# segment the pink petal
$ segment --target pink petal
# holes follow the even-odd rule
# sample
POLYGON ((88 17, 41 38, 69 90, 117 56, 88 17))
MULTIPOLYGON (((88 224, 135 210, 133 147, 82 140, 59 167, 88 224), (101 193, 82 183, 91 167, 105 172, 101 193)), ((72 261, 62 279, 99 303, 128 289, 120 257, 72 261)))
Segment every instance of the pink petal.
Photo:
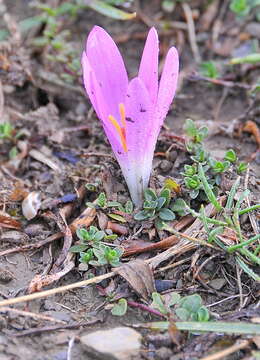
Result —
POLYGON ((153 106, 148 92, 145 85, 141 79, 137 77, 132 80, 129 84, 125 103, 126 109, 126 137, 128 149, 128 157, 133 158, 137 161, 144 157, 146 152, 147 147, 147 143, 149 140, 149 131, 151 123, 153 112, 153 106))
POLYGON ((85 51, 83 51, 81 61, 83 72, 83 80, 86 91, 88 95, 98 117, 101 118, 101 116, 100 112, 98 108, 98 103, 96 91, 97 85, 95 77, 91 68, 87 57, 85 51))
POLYGON ((113 115, 117 120, 119 115, 118 107, 119 103, 123 103, 126 94, 128 83, 128 78, 122 57, 115 43, 108 33, 103 29, 101 27, 95 26, 90 33, 87 40, 86 53, 90 65, 93 70, 98 85, 103 95, 104 100, 108 106, 102 112, 104 116, 103 121, 106 121, 109 115, 113 115))
POLYGON ((156 30, 153 26, 149 31, 143 52, 141 61, 139 71, 138 77, 142 79, 150 95, 152 103, 156 103, 158 90, 158 66, 159 44, 158 35, 156 30))
POLYGON ((158 121, 158 133, 168 112, 170 106, 174 97, 177 85, 179 65, 179 60, 177 48, 173 47, 169 49, 167 54, 162 74, 159 86, 157 105, 156 117, 156 121, 158 121))

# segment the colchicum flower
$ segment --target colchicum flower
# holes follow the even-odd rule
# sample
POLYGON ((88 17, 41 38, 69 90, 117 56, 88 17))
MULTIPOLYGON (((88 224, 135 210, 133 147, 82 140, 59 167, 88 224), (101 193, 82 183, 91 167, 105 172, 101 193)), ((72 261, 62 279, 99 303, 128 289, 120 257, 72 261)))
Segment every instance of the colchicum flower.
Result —
POLYGON ((88 37, 85 50, 82 56, 83 77, 86 91, 98 117, 102 122, 104 130, 119 164, 129 189, 132 200, 138 206, 142 205, 143 191, 147 188, 152 168, 152 163, 156 142, 162 125, 174 96, 177 83, 179 62, 177 48, 171 47, 168 51, 160 81, 158 81, 158 63, 159 45, 157 32, 154 27, 149 30, 137 76, 129 82, 123 59, 115 43, 108 33, 102 27, 94 26, 88 37))

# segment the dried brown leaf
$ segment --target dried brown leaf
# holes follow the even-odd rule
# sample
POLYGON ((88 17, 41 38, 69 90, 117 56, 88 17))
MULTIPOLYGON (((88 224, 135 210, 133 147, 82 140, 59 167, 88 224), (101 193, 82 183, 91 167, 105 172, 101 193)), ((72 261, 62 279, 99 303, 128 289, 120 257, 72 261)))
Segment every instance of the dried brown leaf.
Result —
POLYGON ((141 260, 135 260, 116 269, 116 272, 125 279, 137 294, 147 301, 151 298, 151 294, 156 291, 154 283, 154 279, 152 271, 148 264, 141 260))
POLYGON ((17 230, 21 229, 21 223, 18 221, 9 216, 7 216, 0 214, 0 227, 6 228, 17 229, 17 230))

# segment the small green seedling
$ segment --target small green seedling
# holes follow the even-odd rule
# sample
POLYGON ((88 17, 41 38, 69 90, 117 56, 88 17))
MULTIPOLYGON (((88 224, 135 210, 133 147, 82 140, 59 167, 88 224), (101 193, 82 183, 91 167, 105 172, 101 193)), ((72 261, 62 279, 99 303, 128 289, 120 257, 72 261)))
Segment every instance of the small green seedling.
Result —
POLYGON ((4 140, 8 139, 8 140, 12 139, 12 137, 14 129, 12 125, 8 122, 3 122, 5 123, 0 124, 0 139, 4 140))
MULTIPOLYGON (((116 201, 108 201, 106 196, 104 192, 101 192, 98 196, 97 200, 93 203, 89 202, 86 203, 87 206, 93 208, 105 210, 113 208, 115 208, 122 212, 131 214, 132 213, 134 208, 133 203, 129 200, 123 205, 120 203, 116 201)), ((116 217, 110 216, 112 215, 118 215, 116 214, 110 214, 108 215, 117 220, 116 217)))
POLYGON ((203 62, 201 65, 201 73, 206 77, 214 79, 218 78, 218 71, 215 63, 211 61, 207 62, 203 62))
POLYGON ((173 211, 169 209, 169 205, 171 200, 171 193, 169 189, 165 188, 160 192, 158 196, 155 191, 151 189, 146 189, 144 193, 144 197, 143 210, 137 213, 134 217, 134 219, 139 221, 148 220, 156 220, 155 224, 158 228, 160 221, 171 221, 175 219, 175 215, 173 211))
POLYGON ((152 295, 153 301, 151 305, 154 308, 160 311, 164 315, 169 315, 173 313, 182 321, 199 321, 204 322, 209 320, 210 316, 209 312, 205 306, 203 305, 201 297, 197 293, 189 296, 182 297, 177 293, 173 292, 171 295, 167 294, 167 297, 155 292, 152 295))
POLYGON ((124 250, 117 248, 112 248, 102 243, 103 240, 108 241, 115 240, 118 236, 114 234, 107 235, 104 231, 99 230, 94 226, 90 226, 89 231, 84 228, 77 229, 76 233, 79 239, 79 243, 71 247, 70 251, 74 253, 79 253, 80 255, 79 261, 84 264, 96 266, 105 266, 103 265, 119 266, 120 262, 119 260, 124 250))

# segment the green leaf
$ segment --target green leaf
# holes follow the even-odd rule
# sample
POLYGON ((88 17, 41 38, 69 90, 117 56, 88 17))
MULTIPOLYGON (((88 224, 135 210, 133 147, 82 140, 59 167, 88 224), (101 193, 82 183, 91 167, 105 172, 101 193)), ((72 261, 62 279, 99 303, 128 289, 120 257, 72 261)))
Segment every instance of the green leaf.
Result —
POLYGON ((187 309, 183 308, 177 308, 175 311, 175 312, 179 319, 184 321, 189 319, 190 317, 190 313, 187 309))
POLYGON ((96 242, 98 242, 102 240, 105 236, 105 232, 103 231, 97 231, 94 236, 93 240, 96 242))
POLYGON ((247 164, 243 162, 242 162, 238 164, 237 169, 236 169, 238 174, 240 174, 245 171, 247 170, 248 164, 247 164))
POLYGON ((31 29, 44 23, 45 21, 45 17, 41 16, 32 16, 34 17, 29 17, 19 22, 19 27, 21 31, 21 32, 25 32, 31 30, 31 29))
POLYGON ((112 315, 118 316, 122 316, 126 314, 127 310, 127 303, 126 299, 122 298, 117 302, 118 303, 114 305, 111 311, 112 315))
POLYGON ((158 199, 154 200, 156 201, 148 200, 150 201, 146 200, 144 201, 143 208, 146 210, 152 210, 156 209, 158 203, 158 199))
POLYGON ((185 177, 184 180, 186 187, 190 189, 197 190, 200 188, 201 183, 199 178, 198 175, 194 175, 191 177, 185 177))
POLYGON ((149 212, 148 212, 144 210, 141 211, 134 215, 134 219, 138 221, 141 221, 146 219, 149 218, 149 212))
POLYGON ((77 253, 85 251, 88 247, 88 245, 80 244, 79 245, 75 245, 70 248, 70 252, 77 253))
POLYGON ((218 211, 222 210, 222 207, 217 200, 208 182, 204 172, 203 168, 201 164, 198 164, 198 173, 202 183, 203 187, 204 190, 208 198, 208 199, 214 206, 218 211))
POLYGON ((236 162, 237 158, 237 156, 234 150, 233 149, 229 149, 226 153, 224 159, 232 163, 236 162))
POLYGON ((164 208, 159 211, 159 215, 160 219, 166 221, 170 221, 175 219, 175 215, 170 209, 164 208))
POLYGON ((186 134, 190 137, 194 138, 197 134, 197 129, 193 120, 189 119, 186 119, 184 126, 184 130, 186 134))
POLYGON ((89 232, 84 228, 79 228, 76 230, 76 234, 79 239, 83 241, 89 241, 90 239, 89 232))
POLYGON ((191 313, 197 312, 202 305, 202 301, 201 296, 197 294, 193 294, 182 298, 180 302, 179 303, 180 307, 185 309, 191 313))
POLYGON ((107 200, 106 196, 104 192, 101 192, 98 197, 97 199, 97 203, 99 207, 104 208, 107 206, 107 200))
POLYGON ((170 189, 166 187, 164 187, 160 193, 159 196, 159 198, 163 198, 165 199, 165 203, 168 205, 170 201, 171 197, 171 189, 170 189))
POLYGON ((128 20, 132 19, 136 17, 136 13, 128 13, 118 9, 114 7, 99 0, 90 0, 86 2, 87 6, 103 15, 107 16, 114 19, 123 20, 128 20))
POLYGON ((112 241, 116 239, 117 239, 118 235, 114 234, 110 234, 112 235, 107 235, 103 238, 106 240, 112 240, 112 241))
POLYGON ((125 212, 131 214, 133 212, 134 208, 132 201, 128 200, 125 205, 125 212))
POLYGON ((93 249, 89 249, 88 251, 84 253, 85 252, 81 252, 80 255, 80 259, 78 260, 82 263, 88 264, 93 258, 94 257, 93 253, 93 249))
POLYGON ((171 296, 171 298, 168 304, 170 307, 175 305, 178 304, 181 298, 180 294, 176 293, 178 292, 173 292, 171 296))
POLYGON ((176 5, 174 0, 163 0, 162 4, 162 8, 165 12, 172 13, 175 7, 175 5, 176 5))
POLYGON ((183 199, 179 198, 177 199, 176 199, 172 207, 171 208, 172 211, 178 213, 178 215, 183 216, 188 212, 188 208, 186 203, 183 199))
POLYGON ((201 71, 203 75, 209 78, 213 78, 214 79, 218 77, 218 71, 214 62, 210 61, 206 62, 203 62, 201 65, 201 71))
POLYGON ((248 274, 251 278, 258 282, 260 282, 260 276, 253 271, 240 257, 236 257, 236 261, 238 265, 242 268, 242 270, 248 274))
POLYGON ((195 189, 189 192, 189 194, 190 198, 193 199, 197 198, 199 194, 199 189, 195 189))
POLYGON ((217 227, 210 231, 208 235, 208 242, 211 243, 215 241, 216 240, 216 236, 222 234, 224 230, 224 227, 222 226, 218 226, 220 227, 217 227))
POLYGON ((13 146, 9 152, 9 158, 12 159, 16 158, 18 154, 18 151, 16 146, 13 146))
POLYGON ((115 214, 111 213, 113 214, 108 214, 109 217, 117 221, 122 223, 126 223, 127 221, 123 216, 116 214, 115 214))
POLYGON ((216 173, 222 173, 226 171, 229 167, 230 166, 230 162, 228 161, 220 162, 222 161, 214 161, 214 166, 213 164, 212 170, 216 173))
POLYGON ((196 174, 197 170, 197 167, 194 165, 184 165, 184 169, 185 175, 186 176, 190 177, 196 174))
POLYGON ((163 301, 162 297, 159 293, 155 292, 153 292, 152 295, 153 303, 152 301, 151 307, 155 308, 153 309, 157 309, 163 314, 167 314, 168 312, 168 310, 165 305, 163 301))
POLYGON ((122 205, 122 204, 116 201, 108 201, 107 203, 107 207, 121 207, 122 205))
POLYGON ((210 315, 208 309, 204 306, 200 307, 200 308, 197 313, 197 320, 200 321, 208 321, 210 317, 210 315))
POLYGON ((164 197, 160 197, 157 199, 157 203, 156 210, 162 209, 161 208, 165 205, 166 201, 166 198, 164 197))
POLYGON ((230 63, 233 64, 259 64, 260 62, 260 53, 255 53, 242 57, 234 58, 230 60, 230 63))
POLYGON ((155 191, 153 189, 147 188, 144 192, 144 197, 146 201, 153 201, 157 200, 157 195, 155 191))
POLYGON ((235 13, 239 15, 246 15, 248 13, 249 9, 247 2, 247 0, 232 0, 230 5, 230 9, 235 13))
POLYGON ((0 41, 5 41, 10 36, 10 32, 8 30, 4 29, 0 29, 0 41))

